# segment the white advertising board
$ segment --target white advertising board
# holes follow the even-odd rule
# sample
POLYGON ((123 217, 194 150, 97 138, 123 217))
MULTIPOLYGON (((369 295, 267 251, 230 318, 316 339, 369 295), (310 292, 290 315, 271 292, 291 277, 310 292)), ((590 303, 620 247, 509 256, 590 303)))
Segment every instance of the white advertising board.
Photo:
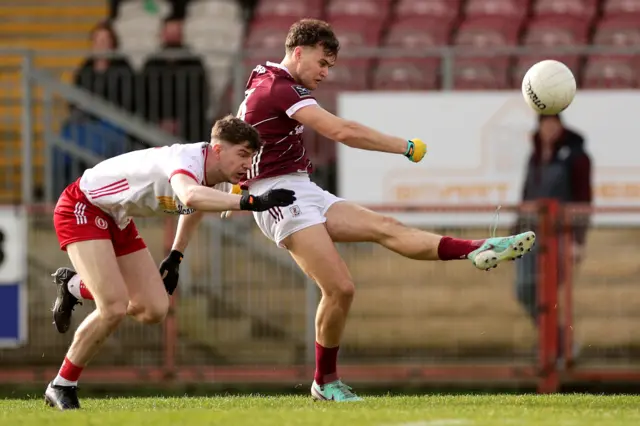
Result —
MULTIPOLYGON (((428 144, 428 154, 422 162, 414 164, 402 156, 352 149, 340 144, 338 150, 339 195, 364 205, 395 204, 438 205, 514 205, 520 201, 526 163, 531 151, 531 135, 538 121, 518 91, 497 92, 420 92, 402 93, 376 92, 342 93, 338 100, 338 112, 340 116, 363 123, 388 134, 409 138, 418 137, 428 144)), ((579 91, 573 103, 563 114, 564 124, 582 134, 585 139, 585 146, 592 159, 593 188, 596 206, 640 206, 640 91, 579 91)), ((395 216, 409 222, 427 225, 490 224, 493 214, 404 214, 395 216)), ((640 223, 640 216, 602 214, 593 219, 599 223, 640 223)))

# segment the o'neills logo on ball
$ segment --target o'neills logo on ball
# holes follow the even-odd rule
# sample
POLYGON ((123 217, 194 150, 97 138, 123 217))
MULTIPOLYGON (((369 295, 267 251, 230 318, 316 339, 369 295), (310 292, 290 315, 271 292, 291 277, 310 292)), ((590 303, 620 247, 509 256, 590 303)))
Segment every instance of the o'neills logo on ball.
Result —
POLYGON ((108 228, 108 224, 106 220, 100 217, 96 217, 95 222, 96 226, 99 228, 104 230, 108 228))
POLYGON ((533 90, 531 85, 530 80, 528 80, 525 86, 525 91, 527 95, 531 100, 536 107, 537 107, 541 110, 547 109, 546 108, 546 104, 545 104, 541 101, 533 90))

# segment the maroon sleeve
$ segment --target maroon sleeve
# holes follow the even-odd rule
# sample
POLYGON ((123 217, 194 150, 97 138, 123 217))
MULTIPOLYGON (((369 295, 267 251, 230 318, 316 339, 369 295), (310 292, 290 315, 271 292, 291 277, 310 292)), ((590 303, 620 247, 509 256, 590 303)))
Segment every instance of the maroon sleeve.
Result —
POLYGON ((310 90, 309 90, 302 86, 287 80, 275 82, 271 94, 277 108, 285 112, 290 117, 301 107, 317 103, 310 90))
MULTIPOLYGON (((572 191, 572 201, 575 203, 584 203, 588 205, 592 203, 593 198, 591 178, 591 162, 588 156, 583 153, 576 157, 573 161, 571 167, 571 175, 570 175, 572 191)), ((574 224, 574 238, 575 242, 581 245, 585 243, 587 231, 590 219, 590 214, 576 215, 572 218, 574 224)))

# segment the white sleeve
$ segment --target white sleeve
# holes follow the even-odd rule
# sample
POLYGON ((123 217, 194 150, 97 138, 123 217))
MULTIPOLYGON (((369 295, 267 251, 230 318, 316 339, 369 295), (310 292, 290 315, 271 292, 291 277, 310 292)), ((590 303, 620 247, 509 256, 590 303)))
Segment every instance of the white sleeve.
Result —
POLYGON ((172 177, 177 174, 184 174, 194 179, 197 183, 202 184, 204 180, 204 156, 199 152, 193 152, 193 150, 178 150, 180 151, 170 153, 169 166, 167 170, 168 179, 171 180, 172 177))

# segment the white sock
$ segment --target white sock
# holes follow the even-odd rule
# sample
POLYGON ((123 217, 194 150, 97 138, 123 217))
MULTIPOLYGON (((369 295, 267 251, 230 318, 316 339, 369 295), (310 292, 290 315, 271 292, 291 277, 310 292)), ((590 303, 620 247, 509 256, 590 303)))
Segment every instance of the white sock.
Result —
POLYGON ((76 274, 69 280, 68 285, 68 289, 71 294, 75 297, 80 300, 82 300, 82 299, 80 291, 80 286, 81 280, 79 274, 76 274))
MULTIPOLYGON (((63 378, 58 374, 52 383, 53 385, 62 386, 77 386, 78 381, 73 382, 63 378)), ((75 278, 77 275, 73 277, 75 278)))

